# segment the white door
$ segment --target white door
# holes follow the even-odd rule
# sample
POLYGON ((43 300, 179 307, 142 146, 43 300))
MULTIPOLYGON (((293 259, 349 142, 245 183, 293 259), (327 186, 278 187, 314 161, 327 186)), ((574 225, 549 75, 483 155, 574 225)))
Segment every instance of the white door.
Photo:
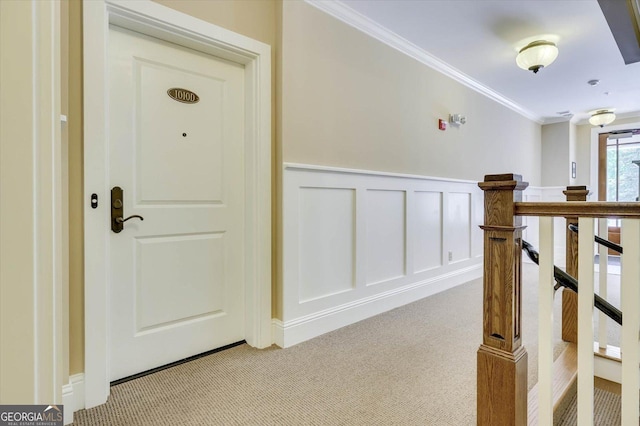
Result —
POLYGON ((110 232, 110 379, 115 380, 244 339, 244 281, 243 266, 244 167, 243 151, 244 93, 244 67, 206 54, 116 27, 111 27, 109 38, 109 185, 123 189, 123 216, 140 215, 144 220, 133 218, 125 222, 121 233, 110 232))

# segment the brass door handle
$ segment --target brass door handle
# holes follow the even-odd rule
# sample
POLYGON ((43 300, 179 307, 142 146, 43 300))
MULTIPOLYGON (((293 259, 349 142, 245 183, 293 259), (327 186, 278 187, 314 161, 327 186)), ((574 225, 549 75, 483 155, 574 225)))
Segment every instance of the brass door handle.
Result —
POLYGON ((131 219, 135 218, 139 218, 141 221, 145 219, 142 216, 138 215, 132 215, 126 218, 127 219, 120 217, 116 217, 116 222, 121 224, 131 219))
POLYGON ((132 215, 124 219, 123 189, 117 186, 112 188, 111 193, 111 228, 114 233, 119 233, 123 230, 124 226, 124 222, 134 218, 137 218, 141 220, 145 220, 142 216, 138 215, 132 215))

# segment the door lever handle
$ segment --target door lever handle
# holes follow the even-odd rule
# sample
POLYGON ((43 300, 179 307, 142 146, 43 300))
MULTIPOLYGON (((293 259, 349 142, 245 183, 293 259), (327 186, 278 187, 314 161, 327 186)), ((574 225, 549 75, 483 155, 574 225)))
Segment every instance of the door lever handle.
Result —
POLYGON ((126 218, 120 217, 116 217, 115 220, 117 223, 121 224, 131 219, 136 218, 140 219, 141 221, 145 219, 142 216, 138 215, 132 215, 126 218))
POLYGON ((123 192, 122 188, 117 186, 112 188, 111 193, 111 228, 114 233, 119 233, 123 230, 124 226, 124 222, 134 218, 137 218, 141 220, 145 220, 142 216, 138 215, 132 215, 124 219, 124 213, 123 192))

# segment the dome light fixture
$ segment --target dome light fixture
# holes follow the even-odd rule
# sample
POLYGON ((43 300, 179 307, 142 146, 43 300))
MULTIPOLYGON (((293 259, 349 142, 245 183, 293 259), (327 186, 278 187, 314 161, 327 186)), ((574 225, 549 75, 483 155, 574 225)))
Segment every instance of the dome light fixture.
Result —
POLYGON ((558 48, 554 42, 543 40, 537 40, 530 43, 521 49, 518 54, 516 60, 517 65, 521 68, 536 73, 542 68, 547 66, 554 62, 558 55, 558 48))
POLYGON ((598 126, 602 127, 611 123, 615 120, 616 117, 614 113, 614 109, 600 109, 602 110, 590 111, 591 116, 588 122, 594 126, 598 126))

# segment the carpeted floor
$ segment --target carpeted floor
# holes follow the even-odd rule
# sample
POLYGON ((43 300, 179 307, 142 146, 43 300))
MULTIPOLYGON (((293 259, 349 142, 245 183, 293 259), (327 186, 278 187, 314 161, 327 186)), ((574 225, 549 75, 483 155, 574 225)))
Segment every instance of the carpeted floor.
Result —
MULTIPOLYGON (((599 426, 619 426, 621 423, 621 399, 619 395, 600 389, 596 388, 594 392, 594 425, 599 426)), ((577 395, 574 395, 567 408, 563 413, 557 413, 558 421, 554 422, 555 426, 577 426, 577 395)))
MULTIPOLYGON (((141 378, 112 387, 110 400, 105 405, 76 413, 74 425, 420 425, 475 425, 476 406, 476 353, 482 337, 482 281, 478 280, 352 325, 284 350, 274 347, 260 351, 243 345, 141 378)), ((537 267, 524 263, 523 268, 523 338, 529 354, 530 388, 535 382, 537 367, 537 267)), ((559 319, 560 293, 556 297, 556 314, 559 319)), ((561 352, 563 345, 557 337, 556 354, 561 352)))

